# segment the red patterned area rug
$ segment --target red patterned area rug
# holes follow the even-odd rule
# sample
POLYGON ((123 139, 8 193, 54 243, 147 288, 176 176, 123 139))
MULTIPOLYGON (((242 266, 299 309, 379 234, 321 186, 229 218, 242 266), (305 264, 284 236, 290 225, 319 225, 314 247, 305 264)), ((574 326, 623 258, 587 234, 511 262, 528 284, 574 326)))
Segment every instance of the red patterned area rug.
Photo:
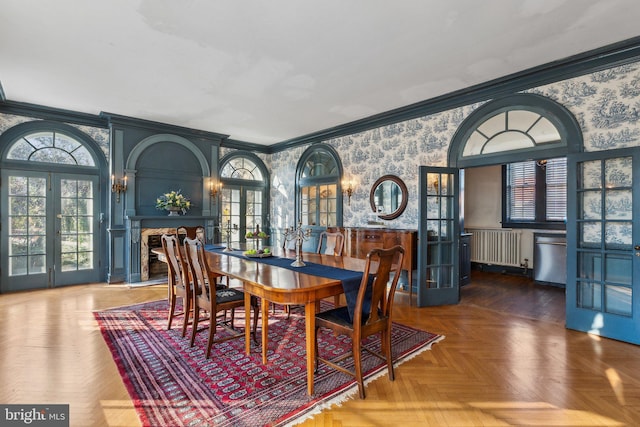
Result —
MULTIPOLYGON (((260 345, 252 344, 252 354, 245 355, 243 338, 214 344, 210 359, 205 358, 207 328, 198 332, 195 345, 189 348, 189 339, 181 337, 181 318, 176 319, 172 330, 166 331, 168 305, 166 301, 156 301, 137 305, 106 310, 94 313, 142 422, 143 426, 275 426, 294 425, 330 406, 357 394, 357 386, 353 378, 322 365, 315 376, 315 393, 312 397, 307 394, 304 317, 295 313, 289 318, 280 311, 270 317, 269 334, 268 365, 262 365, 260 345)), ((392 337, 395 366, 429 348, 444 337, 394 323, 392 337)), ((350 347, 349 338, 320 329, 319 352, 325 356, 331 352, 337 356, 350 347)), ((363 352, 363 372, 367 372, 365 383, 387 373, 384 362, 363 352)), ((244 310, 236 310, 236 327, 244 326, 244 310)), ((379 348, 379 339, 373 338, 364 344, 379 348)), ((224 333, 222 328, 218 328, 217 337, 224 333)))

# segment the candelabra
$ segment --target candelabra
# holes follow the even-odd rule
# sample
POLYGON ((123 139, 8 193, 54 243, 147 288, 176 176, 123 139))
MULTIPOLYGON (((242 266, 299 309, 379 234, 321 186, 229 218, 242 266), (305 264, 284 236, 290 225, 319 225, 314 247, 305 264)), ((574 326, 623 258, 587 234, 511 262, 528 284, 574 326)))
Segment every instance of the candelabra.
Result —
POLYGON ((295 240, 296 248, 296 260, 290 266, 297 267, 302 267, 306 265, 302 260, 302 243, 310 238, 311 233, 310 229, 303 230, 301 222, 299 222, 298 226, 295 230, 293 226, 285 229, 284 236, 285 241, 291 241, 295 240))
POLYGON ((231 246, 231 237, 233 233, 237 233, 239 229, 237 224, 232 225, 230 220, 227 220, 227 224, 225 228, 222 230, 225 234, 226 242, 226 246, 223 252, 229 252, 233 251, 232 247, 231 246))

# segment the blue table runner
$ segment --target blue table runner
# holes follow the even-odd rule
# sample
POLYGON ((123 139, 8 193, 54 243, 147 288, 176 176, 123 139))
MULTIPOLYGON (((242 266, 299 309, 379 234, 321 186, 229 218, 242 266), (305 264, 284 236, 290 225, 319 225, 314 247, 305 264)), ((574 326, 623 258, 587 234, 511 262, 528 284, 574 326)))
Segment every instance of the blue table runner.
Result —
MULTIPOLYGON (((205 245, 205 250, 246 259, 291 270, 306 274, 333 279, 341 281, 345 295, 350 318, 353 320, 353 314, 363 273, 356 271, 314 263, 305 261, 306 266, 300 267, 294 267, 290 264, 294 261, 290 258, 273 256, 261 258, 255 257, 246 257, 241 250, 227 252, 223 252, 224 246, 205 245)), ((369 313, 370 298, 371 286, 368 286, 367 290, 369 295, 365 299, 365 305, 362 310, 365 314, 369 313)))

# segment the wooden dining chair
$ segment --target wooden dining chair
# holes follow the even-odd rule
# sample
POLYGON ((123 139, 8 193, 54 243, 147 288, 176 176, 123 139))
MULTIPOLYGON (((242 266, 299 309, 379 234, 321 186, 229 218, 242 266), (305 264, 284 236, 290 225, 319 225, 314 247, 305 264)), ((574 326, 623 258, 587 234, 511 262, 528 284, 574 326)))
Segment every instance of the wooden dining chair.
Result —
MULTIPOLYGON (((342 256, 344 245, 344 235, 340 232, 332 232, 322 231, 319 236, 319 242, 318 247, 316 252, 319 254, 322 254, 338 256, 342 256)), ((340 295, 336 295, 334 299, 335 308, 340 305, 340 295)))
POLYGON ((344 235, 339 232, 330 232, 324 231, 320 233, 318 246, 316 252, 319 254, 325 254, 330 255, 341 256, 343 251, 344 243, 344 235))
POLYGON ((185 237, 192 239, 198 238, 200 240, 204 243, 206 243, 206 232, 204 226, 178 226, 176 229, 176 233, 180 239, 181 243, 185 237))
POLYGON ((193 290, 188 274, 188 268, 186 263, 180 252, 180 246, 177 236, 172 234, 163 234, 161 237, 161 242, 168 267, 168 291, 169 313, 168 317, 167 330, 171 329, 172 321, 174 317, 183 316, 182 335, 184 337, 186 333, 187 326, 189 320, 193 298, 191 294, 193 290), (178 298, 182 299, 183 310, 180 312, 175 312, 176 304, 178 298))
MULTIPOLYGON (((194 346, 201 311, 209 312, 209 329, 206 354, 206 358, 210 358, 211 346, 215 343, 237 338, 243 337, 244 333, 233 329, 235 309, 244 306, 244 291, 233 288, 212 289, 208 284, 216 282, 216 278, 222 275, 211 271, 205 255, 203 242, 196 238, 194 239, 185 238, 184 245, 188 266, 194 281, 194 287, 202 291, 194 294, 192 330, 190 346, 194 346), (218 326, 224 328, 232 334, 215 341, 214 337, 218 326), (226 316, 218 322, 217 313, 231 311, 230 321, 227 321, 226 316)), ((254 315, 252 333, 255 342, 258 317, 258 308, 257 299, 251 296, 251 306, 254 315)), ((252 313, 245 313, 246 317, 252 313)))
POLYGON ((362 279, 356 297, 352 299, 347 294, 347 306, 339 307, 316 314, 316 326, 314 336, 314 340, 316 359, 316 370, 320 360, 335 369, 355 377, 358 384, 360 398, 364 400, 365 394, 362 373, 361 354, 363 350, 368 352, 386 361, 390 381, 394 380, 391 340, 392 312, 394 297, 401 271, 404 250, 402 246, 397 245, 388 249, 373 249, 368 253, 362 279), (351 351, 337 358, 330 360, 320 357, 318 353, 318 328, 329 328, 337 334, 343 334, 349 336, 352 342, 351 351), (380 351, 362 345, 362 339, 375 334, 380 334, 380 351), (349 357, 353 357, 355 370, 351 371, 337 363, 349 357), (353 314, 348 310, 351 304, 353 314))
MULTIPOLYGON (((183 243, 185 238, 193 239, 197 238, 203 242, 203 244, 206 244, 206 232, 204 226, 199 225, 197 226, 178 226, 176 229, 176 233, 178 237, 181 244, 183 243)), ((218 288, 222 286, 229 287, 229 277, 220 277, 216 279, 218 288)))

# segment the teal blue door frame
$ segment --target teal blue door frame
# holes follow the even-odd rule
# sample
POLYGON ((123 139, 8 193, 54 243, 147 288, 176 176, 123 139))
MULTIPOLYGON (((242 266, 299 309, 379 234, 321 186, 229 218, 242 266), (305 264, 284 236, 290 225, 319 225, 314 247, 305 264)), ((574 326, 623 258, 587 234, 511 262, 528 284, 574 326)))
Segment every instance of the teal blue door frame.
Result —
POLYGON ((459 202, 459 171, 455 168, 431 167, 421 166, 419 170, 419 183, 418 188, 420 204, 419 211, 417 279, 417 306, 420 307, 449 304, 456 304, 459 300, 459 242, 460 230, 459 219, 460 215, 459 202))
POLYGON ((638 213, 640 209, 640 149, 634 148, 568 155, 568 173, 567 266, 566 309, 566 324, 567 328, 640 345, 640 247, 640 230, 638 213))

